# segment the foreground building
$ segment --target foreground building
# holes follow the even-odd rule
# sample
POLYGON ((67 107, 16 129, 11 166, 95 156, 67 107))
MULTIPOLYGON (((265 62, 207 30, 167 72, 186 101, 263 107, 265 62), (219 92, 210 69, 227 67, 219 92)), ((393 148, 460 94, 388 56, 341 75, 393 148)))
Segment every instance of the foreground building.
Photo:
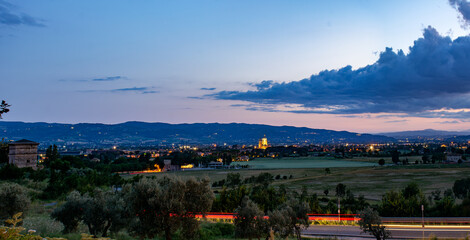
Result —
POLYGON ((38 147, 39 143, 24 139, 21 140, 17 141, 9 144, 9 164, 12 164, 20 168, 30 167, 37 170, 38 154, 38 147))

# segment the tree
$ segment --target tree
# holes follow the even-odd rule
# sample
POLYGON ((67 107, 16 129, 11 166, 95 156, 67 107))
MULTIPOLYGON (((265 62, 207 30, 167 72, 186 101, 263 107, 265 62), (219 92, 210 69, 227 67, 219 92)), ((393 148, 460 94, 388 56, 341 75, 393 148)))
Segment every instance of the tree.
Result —
POLYGON ((266 223, 264 219, 264 214, 259 208, 257 204, 252 201, 247 197, 244 197, 240 206, 236 209, 234 222, 235 228, 235 233, 236 237, 252 239, 255 238, 259 239, 266 231, 266 223))
POLYGON ((128 218, 126 217, 125 202, 120 194, 112 191, 104 191, 98 188, 94 190, 92 197, 88 194, 80 195, 79 191, 74 191, 67 196, 66 203, 53 211, 51 217, 56 220, 61 222, 64 226, 63 233, 69 233, 75 231, 81 220, 88 227, 89 231, 92 235, 106 237, 109 230, 110 231, 116 233, 126 225, 128 218))
POLYGON ((9 152, 9 148, 8 143, 4 140, 6 139, 2 139, 0 142, 0 164, 4 163, 8 163, 9 161, 9 156, 8 158, 9 152))
POLYGON ((241 179, 240 173, 228 173, 226 179, 226 185, 229 187, 233 187, 238 185, 241 184, 242 180, 241 179))
POLYGON ((137 217, 136 223, 131 230, 142 238, 153 238, 157 235, 163 233, 166 240, 171 240, 173 235, 176 231, 181 229, 182 233, 186 239, 197 238, 199 225, 195 217, 197 215, 203 215, 210 210, 214 199, 214 195, 210 188, 209 179, 205 178, 201 180, 197 180, 193 178, 184 181, 178 178, 171 178, 165 177, 160 179, 149 179, 145 178, 131 186, 125 186, 128 191, 126 201, 132 214, 137 217))
POLYGON ((84 208, 82 219, 84 223, 88 226, 89 231, 92 235, 106 237, 109 229, 110 231, 116 233, 126 225, 125 202, 119 194, 111 191, 104 191, 98 188, 96 188, 92 197, 87 195, 83 196, 83 210, 84 208))
POLYGON ((15 183, 7 183, 0 186, 0 221, 3 222, 3 220, 9 219, 13 217, 16 213, 23 212, 29 208, 31 201, 28 196, 25 188, 15 183))
POLYGON ((50 145, 46 151, 46 158, 44 162, 44 165, 47 167, 52 167, 50 166, 59 159, 60 155, 59 155, 57 146, 54 144, 55 145, 50 145))
POLYGON ((405 198, 408 199, 412 197, 417 196, 421 191, 416 183, 409 183, 402 191, 405 198))
POLYGON ((399 153, 397 150, 395 150, 391 152, 392 160, 392 161, 394 164, 398 164, 400 162, 399 157, 400 154, 399 153))
POLYGON ((380 159, 378 162, 379 165, 382 166, 385 164, 385 160, 384 159, 380 159))
POLYGON ((445 160, 445 155, 442 151, 441 153, 436 153, 432 154, 431 158, 433 162, 438 162, 440 163, 445 160))
POLYGON ((10 164, 5 164, 4 166, 0 168, 0 180, 15 180, 22 179, 24 175, 24 169, 20 168, 19 169, 16 165, 10 164))
POLYGON ((324 192, 325 196, 328 196, 329 192, 329 190, 328 189, 324 189, 323 194, 324 192))
POLYGON ((337 197, 341 197, 341 198, 345 196, 346 192, 346 185, 345 185, 341 183, 339 183, 338 185, 337 183, 336 190, 336 195, 337 197))
POLYGON ((382 225, 382 222, 378 212, 369 207, 367 207, 367 208, 360 212, 359 217, 360 215, 359 225, 361 229, 364 233, 368 233, 376 237, 377 240, 388 239, 391 235, 391 234, 387 229, 386 231, 385 226, 382 225))
POLYGON ((272 177, 274 176, 269 173, 265 172, 266 173, 260 173, 256 178, 256 183, 261 184, 267 187, 268 185, 272 183, 274 178, 272 177))
POLYGON ((81 220, 83 215, 85 202, 84 200, 78 191, 73 191, 67 196, 65 204, 57 208, 52 212, 51 217, 57 221, 61 222, 64 226, 63 233, 68 233, 76 231, 81 220))
POLYGON ((12 106, 7 103, 6 102, 5 100, 2 100, 0 104, 0 119, 2 119, 2 114, 7 113, 10 111, 9 108, 10 106, 12 106))
POLYGON ((276 210, 268 213, 269 218, 268 220, 269 230, 274 232, 278 234, 281 238, 287 239, 289 235, 293 234, 293 230, 290 225, 289 220, 290 220, 286 215, 285 211, 281 210, 276 210))
POLYGON ((427 206, 428 204, 426 198, 422 192, 419 188, 415 183, 410 183, 401 191, 391 191, 386 193, 382 198, 380 206, 380 212, 382 216, 399 217, 416 217, 421 216, 421 205, 427 206))
POLYGON ((269 225, 272 230, 277 233, 283 238, 286 238, 290 235, 294 235, 299 240, 301 240, 301 230, 307 228, 309 224, 308 221, 308 213, 310 209, 307 203, 295 199, 291 199, 288 203, 282 206, 277 210, 269 214, 269 225))
POLYGON ((326 175, 331 173, 331 172, 330 168, 325 168, 325 173, 326 175))
POLYGON ((455 181, 452 189, 456 197, 462 199, 468 197, 470 192, 470 178, 466 178, 464 179, 460 179, 455 181))
MULTIPOLYGON (((423 163, 426 164, 429 162, 429 156, 427 155, 423 155, 422 158, 423 163)), ((433 163, 435 162, 435 159, 432 160, 434 160, 433 163)))

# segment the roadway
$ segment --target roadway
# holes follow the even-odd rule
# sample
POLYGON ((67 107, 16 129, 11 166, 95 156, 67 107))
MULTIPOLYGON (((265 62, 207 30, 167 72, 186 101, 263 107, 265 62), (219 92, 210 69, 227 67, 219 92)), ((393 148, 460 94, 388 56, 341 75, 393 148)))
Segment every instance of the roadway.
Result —
MULTIPOLYGON (((441 238, 463 239, 467 236, 470 236, 470 226, 443 225, 427 226, 423 229, 420 225, 387 225, 386 229, 390 231, 392 235, 392 239, 418 239, 423 238, 423 230, 424 232, 424 237, 428 240, 431 236, 435 236, 441 238)), ((355 226, 345 226, 323 225, 312 225, 301 233, 305 237, 336 237, 342 239, 375 239, 374 237, 361 231, 359 227, 355 226)))

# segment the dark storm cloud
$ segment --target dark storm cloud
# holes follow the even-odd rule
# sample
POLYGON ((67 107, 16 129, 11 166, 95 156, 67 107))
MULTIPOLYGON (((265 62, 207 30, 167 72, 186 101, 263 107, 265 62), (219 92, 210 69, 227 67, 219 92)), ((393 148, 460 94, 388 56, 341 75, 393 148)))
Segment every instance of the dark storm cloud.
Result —
POLYGON ((23 13, 19 13, 15 11, 13 11, 17 8, 12 4, 3 0, 0 0, 0 24, 7 25, 15 26, 16 25, 25 25, 39 27, 44 27, 45 25, 39 20, 27 14, 23 13))
MULTIPOLYGON (((326 70, 305 79, 298 81, 277 83, 272 81, 265 81, 255 85, 256 90, 246 91, 223 91, 208 95, 216 99, 249 101, 257 106, 248 106, 249 110, 266 111, 281 111, 303 113, 355 114, 368 113, 400 113, 408 115, 419 115, 432 110, 470 108, 470 37, 460 37, 452 41, 449 37, 441 36, 432 26, 424 29, 423 37, 415 41, 408 54, 400 50, 394 52, 390 47, 380 53, 379 59, 373 64, 354 70, 349 66, 336 70, 326 70), (283 105, 296 105, 298 109, 278 108, 283 105)), ((453 113, 450 115, 469 115, 453 113)), ((440 115, 434 111, 431 115, 440 115)))
POLYGON ((265 80, 260 83, 252 83, 248 84, 250 85, 257 88, 257 90, 262 90, 270 88, 274 83, 274 81, 272 80, 265 80))
POLYGON ((466 25, 467 23, 467 26, 470 22, 470 2, 467 2, 467 0, 449 0, 449 4, 453 7, 458 10, 458 11, 461 15, 466 25))

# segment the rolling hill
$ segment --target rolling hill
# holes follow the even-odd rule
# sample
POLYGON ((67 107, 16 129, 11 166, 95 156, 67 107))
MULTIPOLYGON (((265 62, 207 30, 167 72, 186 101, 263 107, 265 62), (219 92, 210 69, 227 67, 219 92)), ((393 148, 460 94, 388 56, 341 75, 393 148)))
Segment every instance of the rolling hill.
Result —
POLYGON ((255 124, 233 123, 224 124, 213 123, 173 124, 163 123, 129 122, 114 124, 105 124, 85 123, 73 124, 45 123, 41 122, 33 123, 0 121, 0 136, 9 140, 28 139, 39 142, 42 146, 51 144, 85 146, 107 146, 118 145, 139 146, 185 144, 198 144, 202 145, 211 144, 237 144, 256 145, 260 137, 267 136, 271 144, 334 143, 374 143, 395 142, 394 138, 384 136, 368 134, 360 134, 351 132, 286 126, 275 126, 255 124))

